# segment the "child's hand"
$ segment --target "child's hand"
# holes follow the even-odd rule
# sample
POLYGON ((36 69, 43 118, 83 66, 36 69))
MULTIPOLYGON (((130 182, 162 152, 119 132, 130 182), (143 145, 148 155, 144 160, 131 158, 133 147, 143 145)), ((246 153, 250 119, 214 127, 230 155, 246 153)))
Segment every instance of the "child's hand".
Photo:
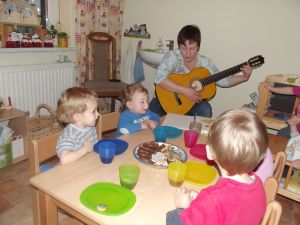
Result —
POLYGON ((87 140, 85 140, 84 143, 83 147, 85 148, 87 152, 91 152, 93 150, 93 146, 91 142, 87 140))
POLYGON ((195 197, 194 191, 191 192, 190 190, 184 187, 176 191, 174 195, 175 200, 175 204, 177 208, 187 208, 190 204, 191 202, 195 197))
POLYGON ((294 168, 299 169, 300 169, 300 159, 292 161, 292 164, 294 168))
POLYGON ((148 126, 153 129, 156 128, 157 124, 157 122, 152 120, 148 120, 147 123, 148 126))
POLYGON ((141 124, 141 128, 143 129, 147 129, 148 128, 148 124, 147 121, 142 121, 141 124))
POLYGON ((287 122, 290 126, 294 126, 300 123, 300 117, 298 116, 292 116, 291 118, 287 120, 287 122))

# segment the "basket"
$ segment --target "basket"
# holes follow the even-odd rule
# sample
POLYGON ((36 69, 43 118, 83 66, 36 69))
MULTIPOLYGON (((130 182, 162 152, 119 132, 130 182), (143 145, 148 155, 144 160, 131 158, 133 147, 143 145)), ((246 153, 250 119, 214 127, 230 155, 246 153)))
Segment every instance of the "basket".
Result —
POLYGON ((59 132, 63 129, 63 126, 59 123, 55 112, 49 105, 45 104, 42 104, 38 105, 35 112, 35 116, 31 118, 29 118, 29 138, 32 139, 39 139, 47 136, 54 133, 59 132), (50 114, 51 115, 40 115, 40 110, 42 109, 46 109, 50 114))

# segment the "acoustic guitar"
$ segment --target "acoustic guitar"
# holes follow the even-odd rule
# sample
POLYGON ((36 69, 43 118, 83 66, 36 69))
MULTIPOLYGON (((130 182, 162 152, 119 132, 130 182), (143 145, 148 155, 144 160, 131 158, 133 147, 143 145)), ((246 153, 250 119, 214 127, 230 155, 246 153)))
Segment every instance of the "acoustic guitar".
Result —
MULTIPOLYGON (((211 75, 207 69, 203 67, 197 67, 187 74, 169 74, 168 78, 180 85, 187 87, 191 87, 198 91, 200 99, 204 100, 204 99, 208 100, 214 97, 216 93, 216 86, 215 82, 231 75, 238 73, 243 65, 249 64, 252 68, 256 68, 260 66, 264 63, 264 58, 260 55, 248 59, 248 61, 235 66, 218 73, 211 75)), ((174 92, 166 89, 160 86, 161 85, 156 85, 155 90, 160 103, 165 111, 169 113, 186 114, 193 106, 196 102, 191 101, 188 97, 183 94, 174 92)))

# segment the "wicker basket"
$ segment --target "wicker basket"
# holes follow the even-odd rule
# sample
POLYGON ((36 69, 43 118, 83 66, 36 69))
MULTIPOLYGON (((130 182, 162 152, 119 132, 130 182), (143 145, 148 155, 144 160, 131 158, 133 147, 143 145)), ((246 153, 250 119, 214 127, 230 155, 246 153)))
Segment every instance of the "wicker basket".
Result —
POLYGON ((58 132, 62 130, 63 129, 62 125, 58 122, 55 111, 49 106, 46 104, 41 104, 39 105, 38 105, 35 112, 35 116, 31 118, 29 118, 29 138, 34 139, 39 139, 47 136, 56 132, 58 132), (40 115, 40 110, 42 109, 46 109, 50 114, 51 115, 40 115))

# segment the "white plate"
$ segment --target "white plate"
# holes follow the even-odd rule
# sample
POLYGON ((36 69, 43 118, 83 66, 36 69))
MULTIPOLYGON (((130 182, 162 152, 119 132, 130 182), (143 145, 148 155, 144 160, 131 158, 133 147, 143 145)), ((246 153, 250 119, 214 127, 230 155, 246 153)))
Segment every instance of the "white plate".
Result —
POLYGON ((158 168, 167 168, 169 162, 176 161, 184 162, 187 161, 188 156, 184 150, 177 146, 172 144, 161 142, 146 142, 136 146, 133 150, 133 154, 136 159, 141 162, 149 166, 150 166, 158 168), (139 149, 143 147, 143 145, 149 145, 154 146, 154 143, 155 144, 161 148, 164 147, 163 150, 157 152, 146 158, 141 157, 138 153, 139 149))

